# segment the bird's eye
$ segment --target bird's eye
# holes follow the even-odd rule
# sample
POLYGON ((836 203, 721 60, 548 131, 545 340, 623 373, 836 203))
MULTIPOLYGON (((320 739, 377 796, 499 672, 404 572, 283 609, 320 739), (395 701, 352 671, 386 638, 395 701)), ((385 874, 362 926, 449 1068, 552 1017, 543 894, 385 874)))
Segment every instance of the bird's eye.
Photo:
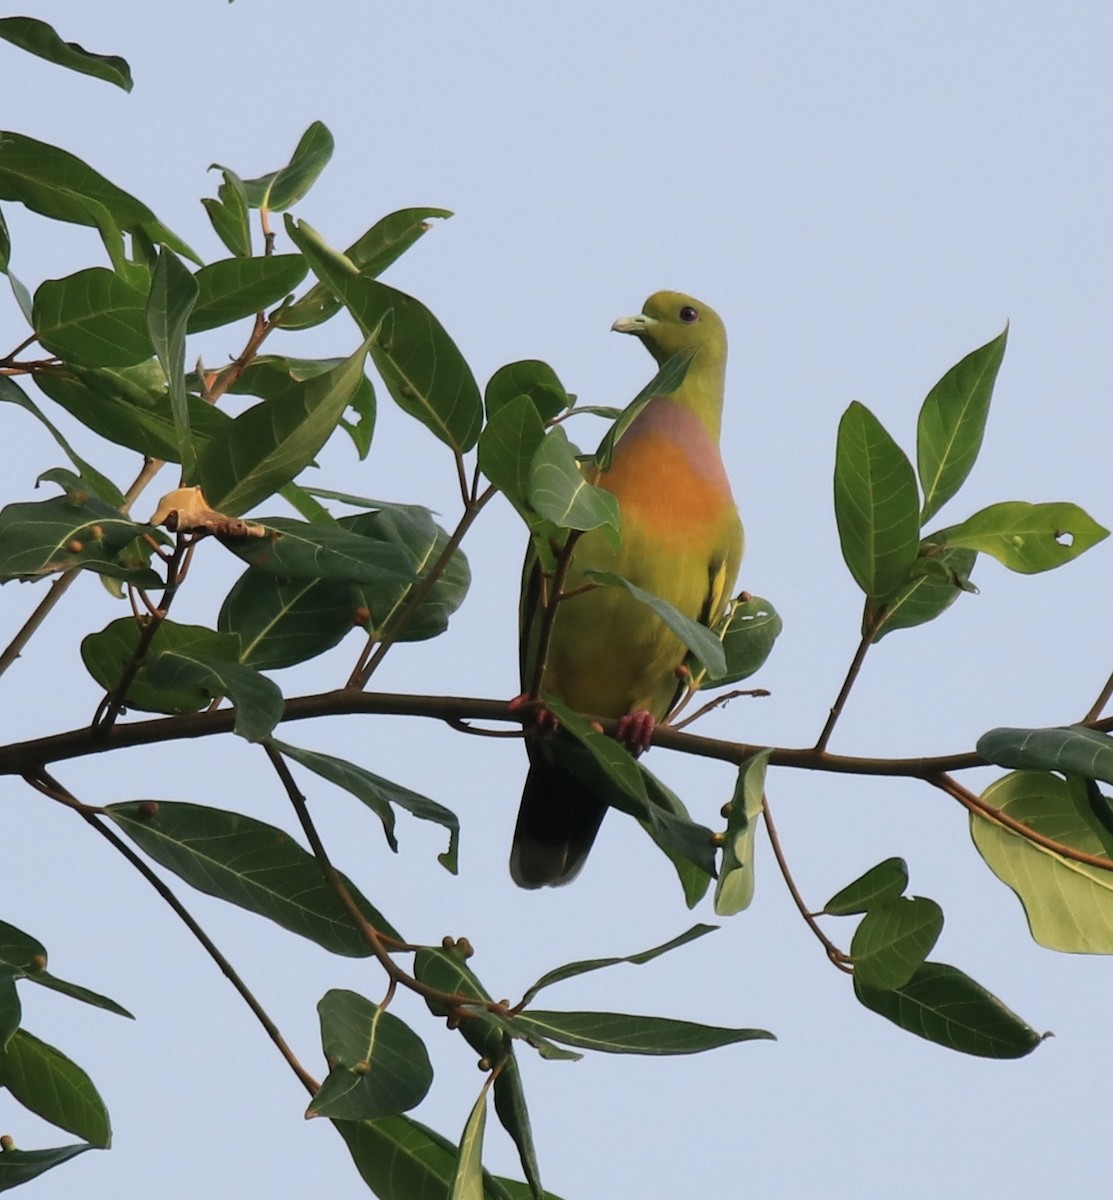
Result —
POLYGON ((686 323, 695 323, 699 318, 699 314, 698 310, 691 306, 685 306, 679 311, 679 316, 682 321, 686 323))

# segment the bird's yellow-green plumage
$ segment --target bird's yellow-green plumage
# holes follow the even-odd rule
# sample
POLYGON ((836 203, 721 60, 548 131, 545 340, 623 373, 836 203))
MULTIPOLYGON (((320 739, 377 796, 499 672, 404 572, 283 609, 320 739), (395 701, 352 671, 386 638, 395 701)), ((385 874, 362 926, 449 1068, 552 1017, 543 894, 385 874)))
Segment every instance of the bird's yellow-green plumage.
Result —
MULTIPOLYGON (((617 441, 608 471, 595 471, 591 481, 613 493, 619 501, 621 544, 614 548, 601 530, 588 531, 577 542, 563 590, 571 595, 557 606, 541 690, 583 713, 614 718, 641 711, 659 721, 666 716, 679 695, 677 672, 687 648, 650 609, 619 588, 587 587, 586 571, 612 571, 667 601, 687 616, 709 625, 721 614, 735 582, 743 548, 743 534, 719 450, 726 353, 725 329, 715 311, 686 295, 661 291, 648 299, 640 315, 615 321, 613 329, 639 337, 660 364, 679 352, 693 351, 686 376, 676 392, 653 397, 617 441)), ((552 733, 537 733, 528 739, 531 766, 522 801, 511 859, 512 877, 526 888, 569 882, 583 864, 606 808, 548 750, 552 733)), ((522 680, 528 690, 534 671, 538 593, 535 577, 524 589, 522 621, 522 680)))

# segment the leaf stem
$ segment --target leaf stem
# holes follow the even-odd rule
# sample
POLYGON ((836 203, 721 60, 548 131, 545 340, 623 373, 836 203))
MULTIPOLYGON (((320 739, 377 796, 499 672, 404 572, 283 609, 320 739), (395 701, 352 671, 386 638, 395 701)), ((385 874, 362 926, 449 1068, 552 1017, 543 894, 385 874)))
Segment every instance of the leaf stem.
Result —
MULTIPOLYGON (((536 699, 540 696, 548 661, 558 604, 575 593, 565 593, 563 589, 571 564, 574 548, 582 534, 580 530, 571 530, 562 548, 552 576, 545 576, 539 561, 535 568, 540 574, 538 596, 542 611, 533 671, 529 684, 528 698, 536 699)), ((595 584, 590 584, 579 590, 594 590, 595 584)))
POLYGON ((869 603, 867 599, 867 614, 864 622, 865 629, 837 698, 831 708, 826 722, 815 746, 817 752, 824 752, 858 676, 876 630, 876 625, 869 616, 869 603))
POLYGON ((1091 708, 1083 719, 1081 724, 1089 724, 1098 719, 1113 695, 1113 674, 1111 674, 1091 708))

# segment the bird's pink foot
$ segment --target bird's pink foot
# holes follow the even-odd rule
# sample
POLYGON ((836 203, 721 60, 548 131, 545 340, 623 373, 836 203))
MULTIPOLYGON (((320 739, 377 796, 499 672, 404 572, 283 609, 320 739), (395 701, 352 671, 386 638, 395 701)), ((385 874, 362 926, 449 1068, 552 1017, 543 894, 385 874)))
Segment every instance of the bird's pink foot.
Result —
POLYGON ((655 717, 645 709, 629 713, 619 718, 616 724, 615 737, 633 753, 639 753, 649 749, 657 722, 655 717))
POLYGON ((541 732, 549 732, 555 730, 557 726, 557 720, 553 713, 542 705, 527 693, 522 693, 508 701, 508 710, 513 713, 530 708, 534 709, 534 727, 541 732))

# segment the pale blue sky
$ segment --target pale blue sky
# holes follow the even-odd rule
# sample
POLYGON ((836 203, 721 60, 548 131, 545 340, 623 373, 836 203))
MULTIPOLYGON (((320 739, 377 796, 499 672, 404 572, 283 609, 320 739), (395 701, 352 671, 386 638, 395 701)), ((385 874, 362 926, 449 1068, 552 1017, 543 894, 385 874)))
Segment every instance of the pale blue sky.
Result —
MULTIPOLYGON (((298 213, 340 246, 392 209, 421 203, 455 210, 386 277, 433 308, 483 381, 504 361, 543 357, 586 402, 623 404, 651 375, 649 357, 608 328, 660 287, 684 289, 718 308, 732 336, 723 449, 749 536, 742 584, 776 603, 787 628, 760 680, 774 695, 708 718, 702 731, 776 746, 813 743, 856 645, 861 600, 839 556, 830 495, 836 424, 852 398, 868 404, 910 452, 919 402, 944 369, 1012 323, 983 456, 945 521, 1001 499, 1073 500, 1110 525, 1111 140, 1113 16, 1107 4, 903 3, 477 4, 218 2, 158 6, 109 0, 96 6, 35 4, 67 39, 130 59, 137 84, 131 97, 0 46, 4 126, 65 147, 132 192, 207 258, 223 256, 197 198, 215 193, 214 160, 247 177, 280 166, 313 119, 332 129, 336 156, 298 213)), ((1020 1063, 975 1061, 917 1040, 862 1009, 795 914, 762 840, 755 905, 715 935, 648 966, 589 976, 550 993, 551 1006, 623 1009, 774 1030, 780 1039, 672 1061, 595 1056, 577 1065, 523 1061, 545 1183, 566 1200, 742 1194, 764 1197, 1037 1196, 1107 1175, 1105 1103, 1113 964, 1035 947, 1015 898, 980 863, 959 807, 923 786, 773 772, 768 788, 801 889, 815 907, 872 863, 897 853, 909 860, 913 892, 938 899, 949 920, 934 956, 966 970, 1052 1039, 1020 1063)), ((306 1096, 221 976, 150 890, 69 814, 7 781, 0 914, 47 943, 55 972, 110 993, 140 1017, 135 1024, 25 990, 26 1025, 89 1069, 112 1112, 117 1142, 31 1184, 41 1198, 366 1195, 328 1125, 301 1121, 306 1096)), ((342 864, 412 940, 467 935, 479 951, 473 965, 495 995, 515 996, 545 969, 573 958, 636 952, 713 915, 686 912, 667 863, 628 820, 613 814, 581 879, 567 889, 527 895, 512 886, 504 866, 525 765, 520 746, 463 737, 425 721, 339 719, 287 729, 289 741, 350 756, 453 807, 463 820, 462 875, 452 879, 436 864, 441 832, 402 818, 398 859, 354 799, 314 786, 315 808, 342 864)), ((980 560, 970 596, 933 625, 891 636, 872 652, 831 749, 884 755, 965 750, 989 726, 1065 723, 1085 713, 1113 664, 1108 628, 1109 543, 1059 572, 1027 579, 980 560)), ((500 500, 467 543, 476 583, 447 638, 391 653, 376 688, 507 697, 515 692, 515 612, 522 531, 500 500)), ((231 738, 63 766, 58 776, 89 803, 153 796, 233 807, 289 826, 285 803, 256 749, 231 738)), ((374 968, 329 956, 257 919, 185 892, 312 1070, 321 1070, 314 1004, 330 986, 382 994, 374 968)), ((121 613, 92 578, 73 592, 6 683, 6 741, 83 723, 98 699, 76 656, 80 637, 121 613)), ((456 513, 455 475, 444 447, 392 407, 382 388, 378 441, 364 465, 341 439, 322 457, 323 483, 456 513)), ((29 286, 103 260, 92 231, 59 228, 7 204, 15 270, 29 286)), ((401 998, 441 1072, 418 1116, 456 1138, 481 1081, 469 1049, 401 998)), ((21 499, 59 455, 28 418, 12 410, 0 449, 6 499, 21 499)), ((648 761, 708 823, 731 792, 730 770, 654 752, 648 761)), ((278 677, 289 695, 343 683, 357 650, 354 638, 320 661, 278 677)), ((191 581, 178 617, 210 621, 236 568, 210 547, 212 585, 191 581)), ((271 344, 305 355, 351 352, 355 328, 342 316, 315 333, 271 344)), ((0 1125, 26 1145, 64 1142, 0 1096, 0 1125)), ((39 595, 14 583, 0 591, 0 622, 15 629, 39 595)), ((134 465, 89 437, 88 456, 126 485, 134 465)), ((487 1164, 517 1175, 513 1149, 491 1121, 487 1164)), ((13 301, 1 295, 0 347, 25 336, 13 301)), ((207 334, 191 351, 217 363, 240 344, 207 334)))

